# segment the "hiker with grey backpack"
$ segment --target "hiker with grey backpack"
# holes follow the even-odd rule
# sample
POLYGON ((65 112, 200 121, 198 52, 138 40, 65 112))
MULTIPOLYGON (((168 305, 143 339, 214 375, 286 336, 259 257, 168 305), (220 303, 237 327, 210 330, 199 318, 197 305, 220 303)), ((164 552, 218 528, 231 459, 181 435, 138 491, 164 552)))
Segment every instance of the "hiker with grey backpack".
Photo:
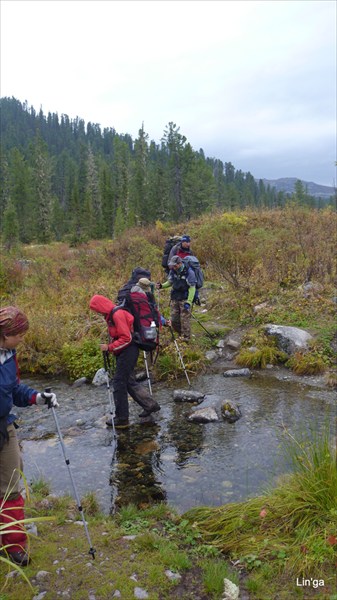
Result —
POLYGON ((203 286, 203 274, 198 259, 194 256, 188 256, 182 259, 179 255, 175 255, 169 260, 168 264, 170 271, 167 281, 165 283, 157 282, 157 289, 164 289, 171 288, 171 320, 173 329, 181 336, 181 341, 189 342, 191 335, 191 314, 192 306, 198 298, 198 290, 203 286))

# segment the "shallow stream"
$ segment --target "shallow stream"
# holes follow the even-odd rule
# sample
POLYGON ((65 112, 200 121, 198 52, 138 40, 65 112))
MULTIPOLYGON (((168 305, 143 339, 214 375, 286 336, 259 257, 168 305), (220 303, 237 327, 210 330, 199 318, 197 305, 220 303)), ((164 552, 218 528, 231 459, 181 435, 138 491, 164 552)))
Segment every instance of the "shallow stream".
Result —
MULTIPOLYGON (((153 425, 141 425, 138 416, 140 408, 130 399, 130 429, 117 432, 117 441, 105 424, 105 418, 109 413, 107 388, 90 385, 75 388, 59 380, 40 381, 23 379, 26 383, 41 391, 48 385, 56 392, 60 403, 57 417, 79 496, 94 490, 102 510, 107 513, 112 512, 119 506, 132 502, 141 507, 159 501, 166 501, 181 513, 195 505, 215 506, 260 494, 276 482, 278 476, 290 470, 284 450, 285 428, 297 436, 305 435, 310 436, 328 426, 335 436, 336 408, 336 393, 325 386, 322 378, 293 376, 286 370, 277 368, 255 373, 252 378, 223 378, 223 367, 218 364, 218 371, 192 378, 192 388, 207 394, 206 401, 211 403, 215 395, 240 405, 243 418, 232 424, 222 421, 205 424, 190 423, 185 417, 193 410, 191 403, 177 403, 173 401, 173 389, 187 388, 186 380, 182 379, 173 386, 153 384, 153 393, 163 409, 156 414, 153 425)), ((22 441, 25 474, 30 481, 42 478, 48 481, 53 494, 73 493, 71 482, 58 437, 52 412, 43 406, 14 410, 20 417, 19 437, 22 441)))

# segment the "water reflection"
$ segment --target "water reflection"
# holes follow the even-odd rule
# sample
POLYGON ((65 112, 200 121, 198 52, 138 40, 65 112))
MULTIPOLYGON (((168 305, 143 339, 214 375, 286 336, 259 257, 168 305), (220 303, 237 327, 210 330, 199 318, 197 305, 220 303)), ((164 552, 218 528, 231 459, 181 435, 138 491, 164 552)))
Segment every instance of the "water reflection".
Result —
POLYGON ((112 488, 112 494, 111 513, 126 504, 131 503, 143 508, 157 502, 164 502, 167 497, 162 487, 159 477, 162 471, 160 456, 160 446, 157 439, 160 427, 154 423, 149 425, 134 425, 128 429, 119 431, 116 453, 112 461, 110 477, 109 481, 112 488))

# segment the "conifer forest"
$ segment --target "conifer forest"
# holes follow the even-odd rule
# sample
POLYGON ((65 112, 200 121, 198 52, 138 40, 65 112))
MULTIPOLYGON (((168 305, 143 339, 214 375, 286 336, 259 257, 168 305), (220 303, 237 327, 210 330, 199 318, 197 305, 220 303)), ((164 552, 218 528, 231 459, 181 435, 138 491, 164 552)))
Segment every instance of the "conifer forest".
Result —
MULTIPOLYGON (((64 240, 74 244, 90 239, 114 238, 133 226, 144 226, 157 222, 180 222, 219 210, 238 210, 246 207, 267 208, 283 207, 288 199, 285 193, 276 191, 261 180, 257 181, 251 173, 235 169, 232 163, 206 156, 203 149, 195 150, 174 122, 169 122, 159 143, 150 140, 142 124, 136 138, 116 132, 114 128, 101 129, 100 125, 67 116, 49 112, 47 116, 15 98, 1 98, 0 103, 1 112, 0 207, 1 231, 3 243, 9 247, 16 242, 28 243, 64 240)), ((298 180, 295 200, 317 208, 317 199, 307 195, 303 185, 298 180)))

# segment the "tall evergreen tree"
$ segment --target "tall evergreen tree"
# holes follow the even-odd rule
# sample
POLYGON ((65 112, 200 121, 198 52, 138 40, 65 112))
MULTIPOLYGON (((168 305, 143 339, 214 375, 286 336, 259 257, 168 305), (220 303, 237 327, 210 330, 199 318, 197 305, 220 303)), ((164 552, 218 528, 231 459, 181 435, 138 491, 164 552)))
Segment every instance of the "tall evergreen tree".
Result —
POLYGON ((52 171, 51 164, 46 145, 38 133, 32 147, 33 186, 35 197, 35 209, 37 229, 37 238, 40 242, 45 243, 51 240, 51 177, 52 171))
POLYGON ((19 223, 15 205, 12 199, 9 197, 6 207, 4 211, 3 220, 2 234, 3 238, 3 242, 6 249, 9 250, 17 246, 19 242, 19 223))

